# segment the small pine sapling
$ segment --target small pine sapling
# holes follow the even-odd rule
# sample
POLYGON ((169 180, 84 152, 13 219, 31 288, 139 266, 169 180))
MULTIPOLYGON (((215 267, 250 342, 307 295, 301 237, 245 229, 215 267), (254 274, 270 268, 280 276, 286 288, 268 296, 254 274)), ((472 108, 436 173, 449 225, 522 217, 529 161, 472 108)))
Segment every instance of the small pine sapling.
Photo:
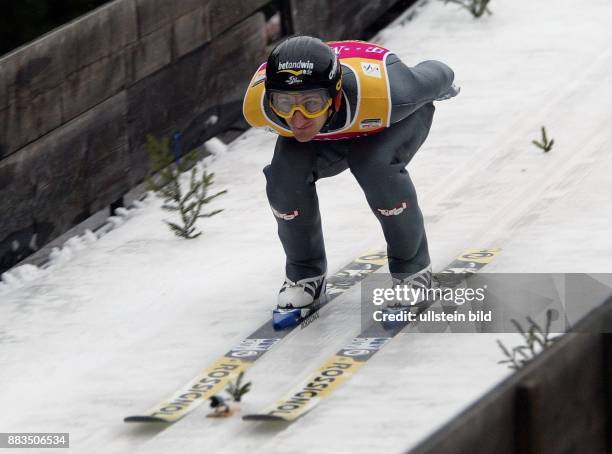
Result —
POLYGON ((444 0, 445 5, 449 3, 453 3, 457 4, 466 9, 476 18, 481 17, 485 12, 490 15, 493 13, 488 9, 488 5, 490 2, 490 0, 444 0))
POLYGON ((549 152, 551 150, 554 143, 554 139, 548 140, 545 127, 543 126, 541 127, 542 139, 540 143, 536 140, 532 140, 533 144, 541 149, 545 152, 549 152))
POLYGON ((177 213, 180 217, 181 223, 164 221, 177 236, 187 239, 194 239, 201 235, 202 231, 196 231, 195 223, 198 219, 211 217, 223 211, 218 209, 208 213, 202 213, 203 207, 217 197, 227 192, 226 190, 220 191, 212 195, 208 195, 209 188, 213 185, 214 173, 208 173, 204 167, 200 174, 197 164, 198 157, 195 149, 181 157, 178 153, 169 151, 169 140, 165 138, 159 141, 150 134, 147 138, 146 148, 150 158, 150 173, 147 179, 147 186, 164 199, 163 209, 177 213), (182 187, 180 181, 181 174, 190 170, 189 189, 185 192, 182 187))
POLYGON ((252 382, 248 382, 242 385, 242 381, 244 377, 244 372, 240 372, 235 382, 230 382, 227 387, 226 390, 235 402, 240 402, 243 395, 244 395, 250 391, 251 383, 252 382))
POLYGON ((516 329, 523 337, 525 344, 514 347, 511 351, 498 339, 497 343, 507 359, 498 362, 498 364, 508 364, 511 369, 515 370, 519 369, 530 361, 541 351, 549 347, 554 341, 550 336, 550 328, 553 317, 553 310, 549 309, 546 312, 546 325, 544 331, 531 317, 527 317, 527 321, 529 325, 527 332, 518 321, 512 318, 512 322, 516 329))

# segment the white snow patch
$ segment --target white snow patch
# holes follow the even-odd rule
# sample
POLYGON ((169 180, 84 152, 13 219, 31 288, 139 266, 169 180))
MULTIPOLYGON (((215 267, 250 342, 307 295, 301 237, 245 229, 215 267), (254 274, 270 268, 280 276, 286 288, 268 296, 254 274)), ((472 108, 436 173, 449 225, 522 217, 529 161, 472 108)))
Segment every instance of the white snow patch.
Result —
MULTIPOLYGON (((18 285, 33 281, 39 277, 42 271, 36 266, 28 264, 24 264, 2 274, 2 283, 6 286, 12 289, 16 288, 18 285)), ((3 285, 0 285, 0 292, 2 289, 3 285)))
MULTIPOLYGON (((65 241, 61 248, 57 247, 52 248, 47 261, 41 267, 29 264, 21 265, 11 269, 2 274, 2 278, 0 284, 0 294, 15 290, 44 276, 50 273, 53 268, 67 263, 71 261, 75 255, 98 241, 98 235, 87 228, 82 235, 78 235, 71 237, 65 241)), ((130 208, 121 207, 116 209, 116 216, 110 216, 107 220, 107 224, 101 228, 101 234, 105 234, 114 229, 121 226, 138 210, 140 210, 146 206, 147 202, 135 200, 130 208)))
POLYGON ((204 124, 207 126, 211 126, 215 125, 218 121, 219 117, 216 115, 211 115, 205 122, 204 124))
POLYGON ((205 142, 203 146, 210 154, 210 156, 208 156, 198 164, 205 167, 210 165, 216 160, 220 158, 225 155, 228 151, 229 147, 218 138, 214 137, 205 142))

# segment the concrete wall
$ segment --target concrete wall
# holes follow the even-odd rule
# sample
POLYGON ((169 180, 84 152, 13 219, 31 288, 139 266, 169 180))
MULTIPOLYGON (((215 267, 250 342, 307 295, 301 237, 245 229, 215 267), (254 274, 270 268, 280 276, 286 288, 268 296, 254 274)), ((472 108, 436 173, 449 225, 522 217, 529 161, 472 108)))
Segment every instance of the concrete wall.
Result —
MULTIPOLYGON (((266 56, 265 18, 260 9, 272 1, 266 0, 116 0, 80 18, 1 58, 0 65, 0 273, 89 216, 113 203, 142 180, 147 170, 147 158, 144 146, 146 133, 162 136, 181 131, 183 149, 190 149, 226 129, 241 117, 242 97, 253 71, 266 56)), ((313 1, 279 0, 288 32, 315 34, 325 39, 356 38, 398 0, 363 0, 313 1)))

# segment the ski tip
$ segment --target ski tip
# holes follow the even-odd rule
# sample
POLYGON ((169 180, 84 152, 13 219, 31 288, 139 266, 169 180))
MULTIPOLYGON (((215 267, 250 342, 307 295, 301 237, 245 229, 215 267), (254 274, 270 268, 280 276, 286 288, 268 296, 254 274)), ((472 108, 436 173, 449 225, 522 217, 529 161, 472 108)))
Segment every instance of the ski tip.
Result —
POLYGON ((129 416, 124 418, 124 422, 151 423, 168 423, 170 422, 160 418, 149 416, 137 415, 133 415, 135 416, 129 416))
POLYGON ((269 421, 284 422, 289 422, 286 419, 281 417, 268 414, 247 414, 242 417, 243 420, 248 421, 266 421, 271 422, 269 421))

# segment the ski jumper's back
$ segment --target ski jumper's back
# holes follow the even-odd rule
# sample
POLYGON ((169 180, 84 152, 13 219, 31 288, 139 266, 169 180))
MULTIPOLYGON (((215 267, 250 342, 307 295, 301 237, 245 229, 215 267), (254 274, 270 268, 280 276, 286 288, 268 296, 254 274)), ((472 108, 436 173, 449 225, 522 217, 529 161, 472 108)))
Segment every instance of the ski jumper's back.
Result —
MULTIPOLYGON (((396 55, 387 49, 372 43, 361 41, 335 41, 326 43, 337 53, 342 69, 342 99, 340 109, 332 115, 326 124, 313 140, 329 140, 346 139, 378 133, 408 116, 424 105, 433 101, 454 97, 458 93, 452 84, 454 75, 451 69, 444 64, 436 61, 425 61, 411 68, 407 67, 396 55)), ((284 137, 294 137, 292 132, 284 119, 276 115, 271 109, 265 89, 266 63, 262 63, 250 81, 244 100, 243 112, 247 121, 252 127, 268 129, 284 137)))

